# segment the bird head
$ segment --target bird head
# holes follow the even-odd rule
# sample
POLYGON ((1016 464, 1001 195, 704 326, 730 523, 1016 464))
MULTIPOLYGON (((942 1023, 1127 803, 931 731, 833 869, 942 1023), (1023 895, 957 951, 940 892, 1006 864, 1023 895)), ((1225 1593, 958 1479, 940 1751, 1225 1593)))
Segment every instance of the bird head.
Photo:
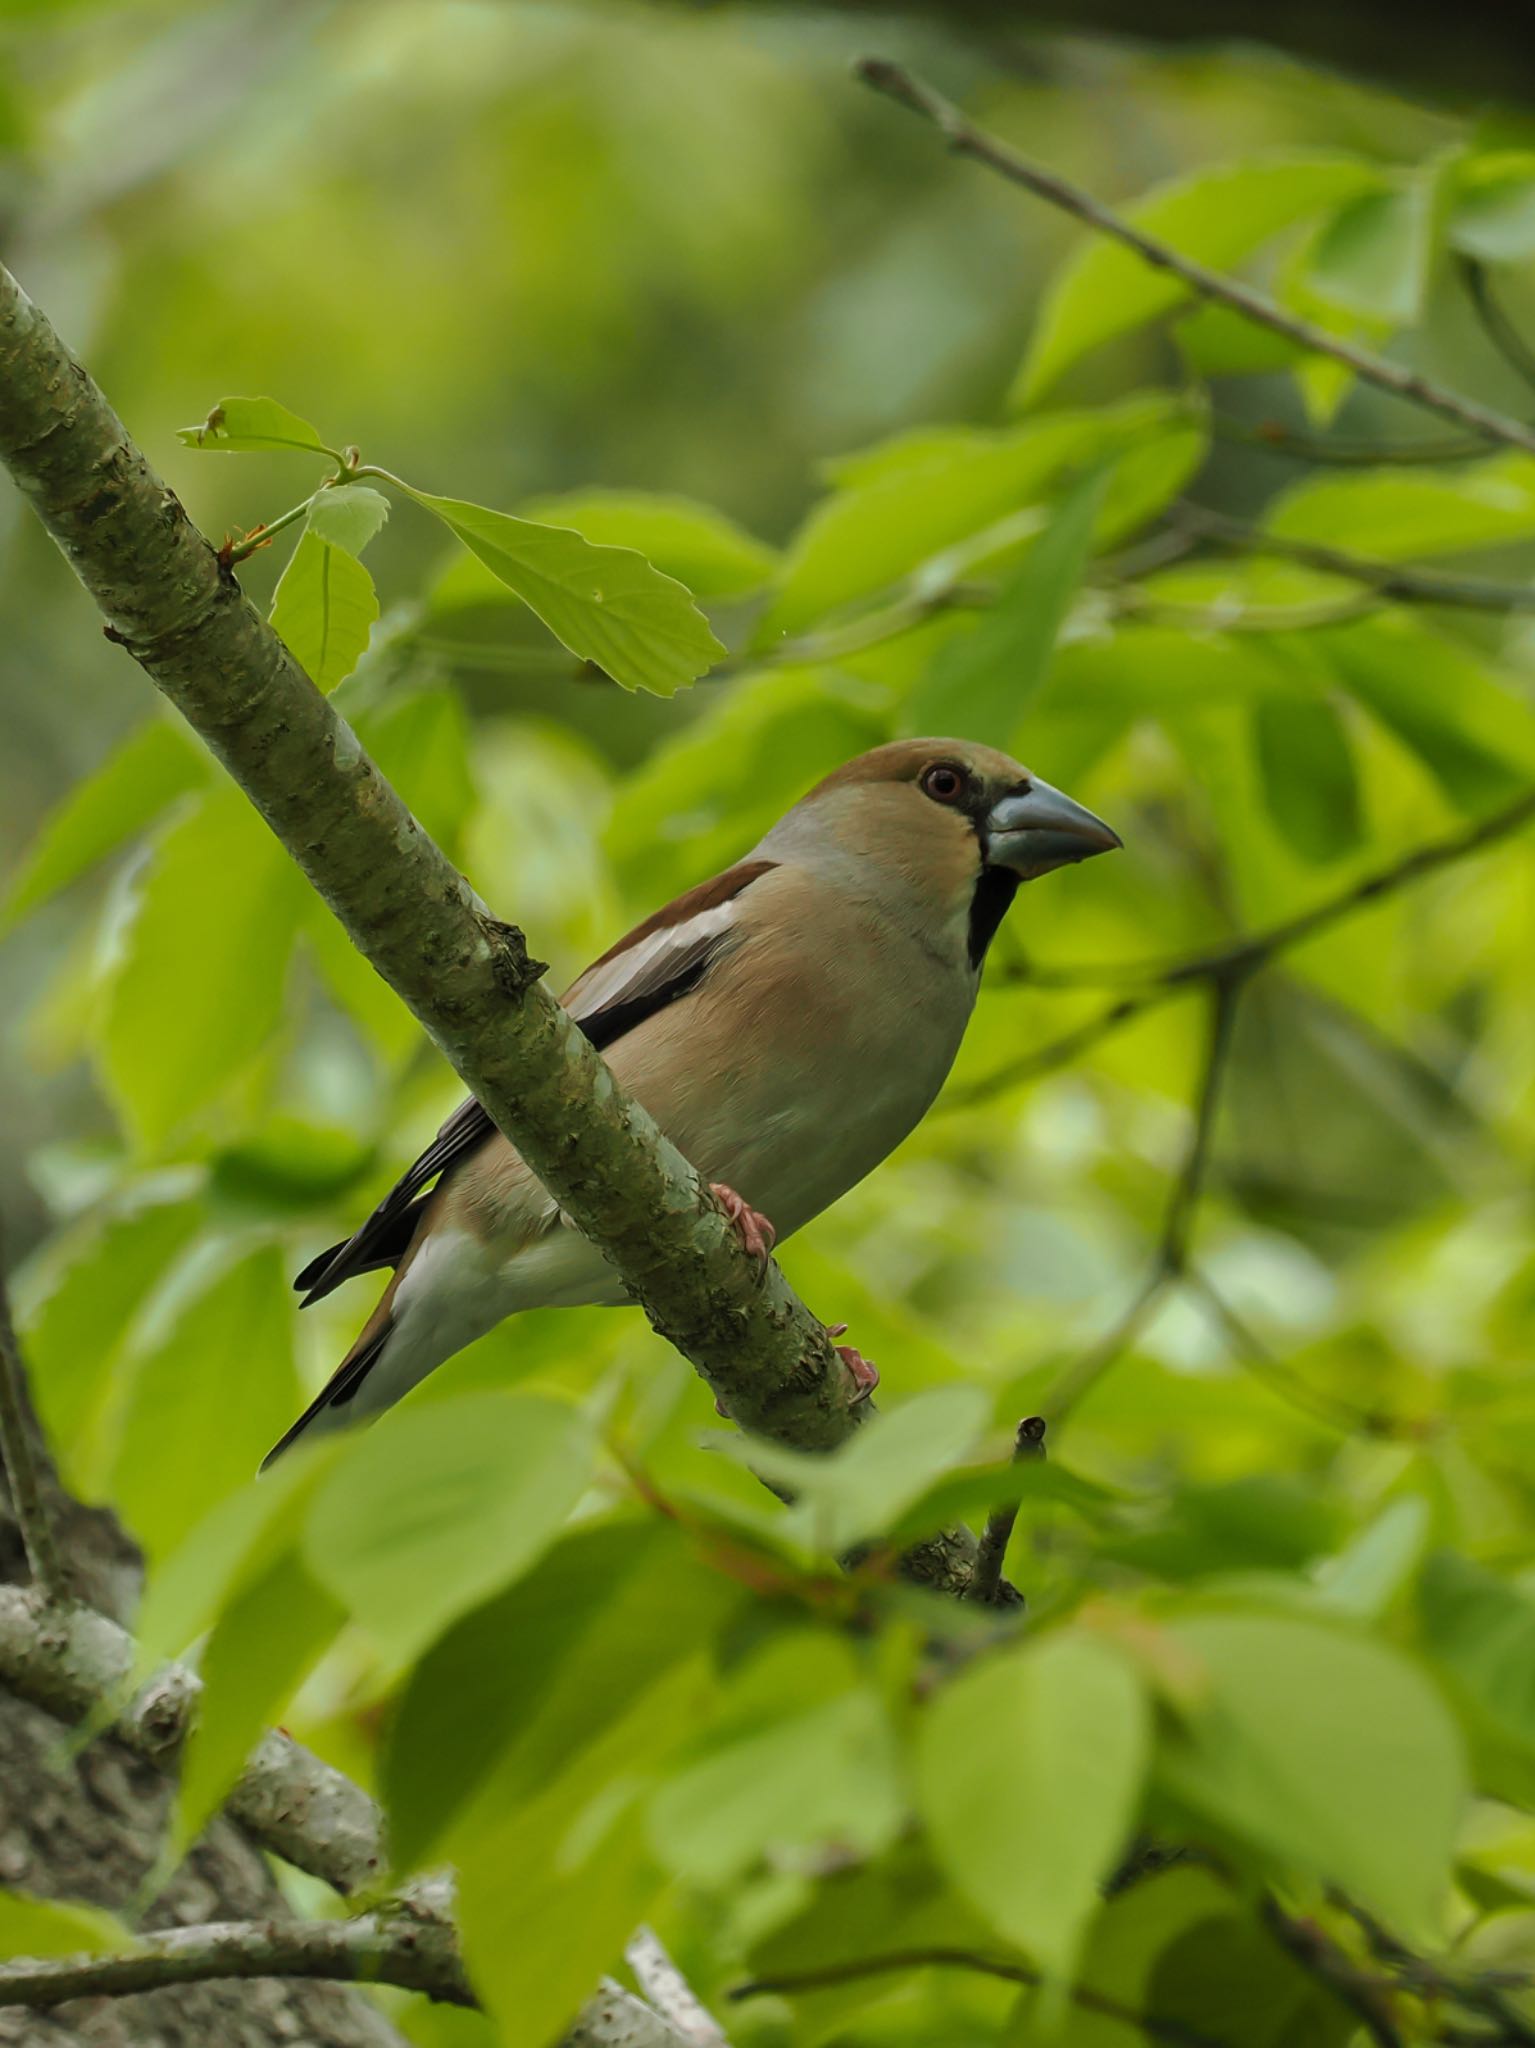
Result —
POLYGON ((1120 837, 1101 819, 997 749, 953 738, 919 738, 889 743, 847 762, 810 791, 764 840, 760 852, 845 874, 878 877, 885 893, 903 897, 903 909, 939 932, 961 921, 971 965, 977 968, 1020 883, 1121 846, 1120 837))

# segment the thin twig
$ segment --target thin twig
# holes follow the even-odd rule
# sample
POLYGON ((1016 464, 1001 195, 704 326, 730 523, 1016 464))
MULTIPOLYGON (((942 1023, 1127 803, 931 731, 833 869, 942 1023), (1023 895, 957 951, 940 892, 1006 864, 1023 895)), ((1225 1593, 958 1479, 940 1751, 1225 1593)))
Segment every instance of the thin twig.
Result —
POLYGON ((1505 584, 1478 578, 1459 578, 1357 555, 1320 544, 1279 534, 1183 500, 1168 513, 1173 525, 1197 538, 1244 553, 1278 557, 1366 585, 1381 599, 1496 612, 1535 611, 1535 585, 1505 584))
POLYGON ((1109 587, 1110 612, 1178 626, 1189 632, 1270 634, 1313 630, 1351 623, 1379 611, 1391 595, 1377 588, 1337 601, 1313 604, 1256 606, 1216 603, 1200 606, 1163 598, 1135 583, 1109 587))
POLYGON ((1535 389, 1535 352, 1495 297, 1486 267, 1474 258, 1462 255, 1457 261, 1459 274, 1485 332, 1492 343, 1508 364, 1526 383, 1535 389))
POLYGON ((1196 296, 1223 306, 1312 352, 1342 363, 1361 379, 1397 397, 1447 419, 1486 442, 1535 453, 1535 428, 1476 402, 1408 368, 1371 353, 1286 310, 1259 291, 1211 269, 1137 227, 1058 174, 1033 163, 971 123, 954 104, 889 59, 867 58, 854 65, 855 75, 872 88, 928 119, 939 129, 955 153, 969 157, 1132 250, 1145 262, 1179 279, 1196 296))
POLYGON ((16 1521, 21 1534, 33 1581, 43 1598, 53 1604, 69 1599, 69 1586, 44 1493, 43 1481, 30 1430, 24 1373, 5 1278, 3 1240, 0 1240, 0 1449, 16 1521))
POLYGON ((943 1111, 959 1110, 989 1099, 999 1091, 1029 1081, 1068 1065, 1136 1018, 1165 1004, 1186 985, 1157 984, 1145 993, 1123 997, 1080 1026, 1038 1047, 975 1081, 946 1090, 937 1107, 943 1111))
POLYGON ((1357 1924, 1375 1958, 1400 1974, 1406 1987, 1435 1998, 1454 2000, 1492 2023, 1499 2031, 1480 2037, 1503 2048, 1535 2048, 1535 2025, 1513 2005, 1507 1994, 1509 1989, 1529 1988, 1529 1980, 1498 1982, 1496 1973, 1464 1975, 1417 1954, 1390 1932, 1374 1915, 1345 1894, 1332 1889, 1329 1899, 1357 1924))
POLYGON ((1313 1921, 1285 1913, 1270 1896, 1263 1901, 1259 1916, 1280 1945, 1357 2017, 1377 2048, 1405 2048, 1405 2038, 1397 2026, 1390 1999, 1395 1987, 1376 1978, 1362 1968, 1313 1921))
POLYGON ((628 1945, 624 1955, 644 1996, 689 2048, 730 2048, 724 2031, 701 2002, 651 1927, 641 1926, 628 1945))
POLYGON ((1254 424, 1215 411, 1210 418, 1211 431, 1217 439, 1257 448, 1286 459, 1322 466, 1354 467, 1427 466, 1468 461, 1485 453, 1485 442, 1480 438, 1392 441, 1312 436, 1270 419, 1254 424))
MULTIPOLYGON (((1018 1513, 1018 1503, 992 1510, 979 1546, 973 1577, 964 1597, 970 1601, 982 1604, 997 1604, 1002 1580, 1002 1566, 1018 1513)), ((1044 1417, 1035 1415, 1022 1419, 1017 1428, 1012 1463, 1018 1464, 1045 1458, 1046 1424, 1044 1417)))
POLYGON ((1168 1286, 1182 1279, 1187 1271, 1191 1236, 1209 1165, 1212 1137, 1228 1061, 1238 999, 1246 971, 1216 981, 1211 988, 1206 1049, 1195 1101, 1193 1127, 1182 1166, 1167 1201, 1157 1247, 1149 1270, 1125 1314, 1102 1341, 1063 1371, 1041 1404, 1052 1426, 1058 1425, 1100 1381, 1134 1339, 1168 1286))
MULTIPOLYGON (((1042 1975, 1029 1964, 956 1947, 935 1946, 889 1951, 810 1969, 757 1978, 733 1988, 729 1994, 734 2002, 762 1994, 817 1990, 855 1981, 869 1976, 930 1968, 964 1969, 1026 1986, 1039 1986, 1042 1975)), ((1220 2039, 1170 2016, 1143 2012, 1082 1984, 1072 1988, 1071 2000, 1083 2010, 1113 2019, 1173 2048, 1228 2048, 1220 2039)))

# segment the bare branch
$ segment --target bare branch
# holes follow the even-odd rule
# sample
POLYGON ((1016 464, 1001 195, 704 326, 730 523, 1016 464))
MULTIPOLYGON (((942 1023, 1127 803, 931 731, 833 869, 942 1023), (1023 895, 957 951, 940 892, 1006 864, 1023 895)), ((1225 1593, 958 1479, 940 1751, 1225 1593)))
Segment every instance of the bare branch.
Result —
POLYGON ((0 1962, 0 2005, 47 2009, 73 1999, 129 1995, 173 1985, 226 1979, 299 1978, 388 1984, 421 1992, 439 2001, 468 2006, 476 2002, 461 1969, 450 1928, 437 1920, 416 1918, 407 1908, 389 1909, 349 1921, 211 1923, 147 1934, 122 1953, 0 1962))
POLYGON ((1376 2048, 1406 2048, 1406 2038, 1398 2026, 1391 2002, 1392 1987, 1358 1965, 1315 1921, 1286 1913, 1270 1896, 1260 1906, 1260 1919, 1281 1946, 1310 1974, 1329 1989, 1356 2016, 1376 2048))
POLYGON ((974 160, 1132 250, 1146 263, 1179 279, 1197 297, 1216 303, 1312 352, 1342 363, 1365 382, 1451 421, 1483 441, 1535 453, 1535 428, 1484 406, 1408 368, 1371 353, 1286 310, 1260 292, 1178 253, 1172 246, 1138 228, 1061 175, 1033 163, 970 122, 954 104, 889 59, 867 58, 854 65, 855 73, 865 84, 933 122, 954 152, 974 160))
POLYGON ((69 1585, 50 1516, 29 1427, 24 1373, 11 1311, 4 1269, 4 1244, 0 1238, 0 1454, 34 1584, 45 1600, 59 1603, 69 1598, 69 1585))
POLYGON ((1380 599, 1497 612, 1535 611, 1535 585, 1505 584, 1474 578, 1459 578, 1359 556, 1342 550, 1278 534, 1185 501, 1174 507, 1169 515, 1175 529, 1240 552, 1277 557, 1366 584, 1380 599))

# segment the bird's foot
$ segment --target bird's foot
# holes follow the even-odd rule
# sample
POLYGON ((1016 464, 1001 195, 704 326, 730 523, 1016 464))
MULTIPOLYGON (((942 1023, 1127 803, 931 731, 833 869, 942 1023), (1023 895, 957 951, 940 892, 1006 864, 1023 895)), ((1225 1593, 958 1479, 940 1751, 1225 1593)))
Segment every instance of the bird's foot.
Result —
POLYGON ((745 1250, 758 1261, 760 1270, 764 1275, 776 1241, 776 1230, 767 1217, 747 1204, 742 1197, 725 1183, 709 1183, 709 1190, 734 1228, 745 1250))
MULTIPOLYGON (((874 1362, 865 1359, 855 1346, 837 1344, 833 1347, 854 1380, 855 1390, 849 1405, 854 1406, 867 1400, 879 1382, 879 1371, 874 1362)), ((844 1323, 827 1327, 827 1335, 833 1339, 847 1332, 848 1325, 844 1323)))

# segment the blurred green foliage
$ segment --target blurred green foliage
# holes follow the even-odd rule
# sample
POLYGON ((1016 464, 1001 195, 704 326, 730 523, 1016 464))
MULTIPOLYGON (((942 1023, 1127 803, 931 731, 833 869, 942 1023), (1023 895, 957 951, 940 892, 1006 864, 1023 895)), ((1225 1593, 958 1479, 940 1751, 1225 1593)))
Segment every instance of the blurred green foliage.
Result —
MULTIPOLYGON (((396 1, 384 6, 57 8, 6 24, 0 192, 14 268, 59 320, 206 531, 239 536, 297 506, 335 466, 291 447, 229 457, 175 438, 229 393, 270 393, 382 467, 510 518, 448 516, 470 553, 386 480, 334 490, 239 569, 429 828, 567 979, 635 917, 734 859, 825 769, 892 734, 938 728, 1002 741, 1120 827, 1126 855, 1030 886, 1011 915, 951 1091, 899 1156, 783 1253, 796 1287, 881 1362, 888 1413, 825 1464, 752 1454, 799 1494, 787 1509, 760 1487, 685 1366, 627 1313, 527 1315, 461 1355, 371 1432, 298 1455, 255 1489, 254 1462, 354 1334, 365 1288, 295 1317, 285 1275, 377 1199, 455 1099, 456 1086, 212 765, 153 705, 37 532, 3 504, 6 1127, 29 1178, 24 1324, 37 1401, 71 1486, 117 1507, 147 1552, 146 1656, 205 1641, 208 1712, 189 1759, 180 1820, 194 1832, 274 1716, 385 1798, 401 1871, 451 1858, 486 2018, 390 2000, 422 2044, 547 2043, 643 1917, 658 1923, 703 1995, 909 1952, 966 1950, 1003 1973, 908 1963, 739 2005, 739 2043, 1129 2043, 1145 2015, 1235 2048, 1348 2042, 1359 2018, 1255 1909, 1270 1893, 1383 1978, 1336 1887, 1447 1973, 1535 1968, 1535 1469, 1531 847, 1511 837, 1353 909, 1271 963, 1242 995, 1193 1228, 1191 1284, 1167 1286, 1033 1463, 1007 1470, 1012 1426, 1109 1332, 1151 1264, 1187 1154, 1206 1034, 1197 988, 1168 987, 1101 1030, 1131 964, 1183 958, 1297 914, 1515 797, 1535 780, 1535 458, 1476 448, 1030 208, 846 82, 850 32, 807 17, 396 1), (1029 1629, 900 1588, 891 1551, 1011 1493, 1029 1629), (1308 561, 1151 541, 1183 492, 1293 541, 1484 585, 1483 603, 1428 605, 1308 561), (625 695, 590 665, 623 660, 526 571, 549 526, 562 562, 621 547, 645 557, 625 695), (1147 1834, 1201 1858, 1101 1888, 1147 1834), (682 583, 728 651, 703 683, 662 699, 710 649, 682 583)), ((1510 123, 1462 124, 1260 60, 1161 64, 1066 46, 1019 79, 907 29, 900 39, 993 120, 1207 261, 1255 274, 1290 308, 1516 411, 1530 398, 1460 289, 1458 257, 1489 263, 1500 305, 1535 330, 1535 152, 1510 123)), ((0 1934, 16 1950, 88 1938, 10 1901, 0 1934)))

